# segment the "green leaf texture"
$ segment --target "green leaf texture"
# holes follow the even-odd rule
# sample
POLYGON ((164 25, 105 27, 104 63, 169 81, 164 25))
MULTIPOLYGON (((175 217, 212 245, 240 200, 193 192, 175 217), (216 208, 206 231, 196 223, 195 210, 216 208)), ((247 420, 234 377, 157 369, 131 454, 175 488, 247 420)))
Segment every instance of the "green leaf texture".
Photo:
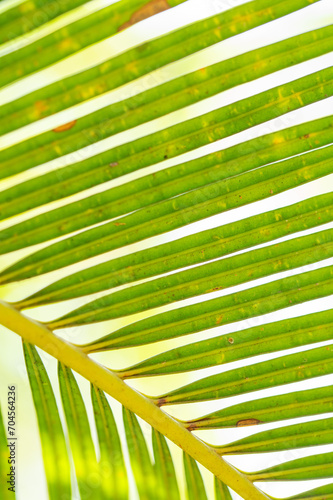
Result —
POLYGON ((35 347, 27 342, 23 341, 23 348, 24 356, 37 417, 42 447, 44 465, 50 500, 54 500, 64 497, 71 498, 71 488, 70 469, 64 434, 59 415, 57 404, 50 381, 42 361, 35 347))

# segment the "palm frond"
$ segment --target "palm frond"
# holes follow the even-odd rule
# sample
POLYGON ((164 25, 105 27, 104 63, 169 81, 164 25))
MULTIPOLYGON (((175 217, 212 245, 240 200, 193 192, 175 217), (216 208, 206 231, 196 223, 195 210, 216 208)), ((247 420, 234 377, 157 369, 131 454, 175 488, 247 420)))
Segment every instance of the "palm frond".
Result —
MULTIPOLYGON (((74 66, 70 75, 17 97, 15 93, 0 108, 0 130, 3 135, 31 124, 15 144, 0 150, 0 221, 0 253, 6 260, 0 272, 4 300, 0 301, 1 325, 23 337, 23 351, 38 421, 49 499, 177 500, 231 500, 235 492, 245 500, 267 500, 269 482, 301 483, 307 490, 288 499, 326 500, 333 497, 332 484, 309 486, 307 481, 333 479, 332 385, 322 387, 322 376, 333 376, 332 311, 327 305, 333 293, 332 195, 327 184, 333 171, 332 116, 313 116, 279 130, 266 129, 262 136, 253 128, 321 103, 331 103, 333 69, 318 63, 333 50, 332 26, 322 23, 308 31, 250 50, 243 46, 241 55, 172 72, 171 62, 186 63, 189 55, 205 56, 204 49, 268 23, 316 4, 318 0, 252 0, 152 39, 134 41, 131 48, 81 70, 74 66), (171 72, 161 81, 100 107, 92 99, 164 68, 171 72), (292 76, 242 97, 242 86, 293 67, 292 76), (85 148, 135 128, 133 135, 108 149, 96 149, 85 158, 64 157, 85 148), (209 111, 191 106, 236 87, 240 96, 209 111), (298 449, 299 455, 258 466, 254 457, 298 449), (58 362, 58 379, 51 379, 36 348, 42 349, 58 362), (243 455, 253 457, 253 468, 230 465, 243 455), (213 226, 189 226, 219 215, 213 226), (71 107, 89 100, 86 115, 71 107), (73 114, 70 122, 54 114, 67 110, 73 114), (319 179, 327 185, 322 191, 310 191, 319 179), (315 60, 314 69, 303 72, 298 68, 315 60), (208 150, 210 143, 223 139, 228 142, 208 150), (65 334, 78 327, 76 342, 65 334), (39 120, 48 117, 50 123, 39 130, 39 120), (60 169, 46 162, 61 159, 60 169), (214 485, 208 483, 205 472, 213 474, 214 485), (222 443, 211 438, 214 428, 222 443), (299 187, 307 187, 305 196, 299 195, 299 187), (296 195, 281 203, 281 195, 296 195), (90 399, 83 387, 89 381, 90 399), (131 360, 119 355, 131 351, 131 360), (247 216, 239 220, 237 209, 247 216)), ((3 10, 0 15, 1 43, 7 41, 0 62, 5 67, 0 78, 2 87, 24 78, 160 12, 184 3, 183 9, 191 5, 183 0, 120 0, 106 7, 73 0, 55 10, 55 1, 30 0, 3 10), (66 17, 72 10, 78 18, 66 17)), ((0 475, 7 470, 4 428, 0 414, 0 475)), ((5 487, 2 498, 10 498, 5 487)))

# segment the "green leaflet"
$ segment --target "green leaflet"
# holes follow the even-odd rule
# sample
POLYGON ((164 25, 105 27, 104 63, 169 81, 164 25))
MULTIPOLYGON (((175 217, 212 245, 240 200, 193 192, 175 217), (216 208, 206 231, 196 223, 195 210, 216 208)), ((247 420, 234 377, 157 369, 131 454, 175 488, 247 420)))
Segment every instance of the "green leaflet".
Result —
POLYGON ((58 371, 60 390, 68 431, 71 449, 74 461, 75 471, 79 489, 80 495, 88 500, 96 499, 102 500, 101 481, 102 483, 101 475, 96 458, 95 450, 90 431, 90 427, 84 403, 77 383, 71 370, 59 362, 58 367, 58 371))
POLYGON ((129 454, 132 469, 139 495, 140 500, 150 500, 155 497, 156 491, 156 478, 154 468, 151 461, 143 433, 136 417, 131 411, 123 407, 123 417, 129 454))
MULTIPOLYGON (((242 143, 233 147, 151 174, 98 194, 37 216, 0 232, 2 243, 0 252, 4 253, 57 237, 70 232, 135 210, 209 184, 244 173, 273 162, 329 144, 332 140, 332 117, 326 117, 321 119, 306 123, 242 143)), ((38 184, 30 186, 32 191, 22 196, 15 206, 10 202, 10 209, 18 210, 22 203, 27 210, 30 203, 40 204, 43 200, 32 195, 38 188, 38 184)), ((3 205, 0 217, 7 216, 3 205)), ((45 191, 47 197, 49 192, 45 191)))
POLYGON ((227 486, 221 481, 216 477, 214 479, 215 495, 215 499, 218 500, 232 500, 232 498, 229 490, 227 486))
POLYGON ((8 474, 13 471, 16 479, 17 475, 17 460, 12 459, 9 457, 10 453, 10 448, 8 448, 7 443, 10 444, 10 439, 7 440, 1 409, 0 406, 0 476, 2 479, 0 482, 0 495, 3 500, 15 500, 16 496, 15 490, 10 491, 9 488, 12 488, 11 484, 6 481, 10 481, 11 477, 8 474))
POLYGON ((1 28, 0 33, 0 43, 5 43, 31 31, 65 13, 85 3, 85 0, 56 0, 44 2, 39 0, 27 0, 0 14, 0 24, 1 28))
POLYGON ((38 422, 42 448, 43 458, 50 500, 59 500, 59 498, 71 498, 71 488, 70 467, 64 435, 62 425, 59 416, 57 405, 49 378, 39 355, 35 347, 27 342, 23 341, 23 351, 38 422))
MULTIPOLYGON (((164 352, 126 369, 120 371, 120 376, 124 379, 163 374, 180 373, 231 362, 266 353, 284 350, 313 343, 330 340, 333 333, 333 310, 321 312, 271 323, 212 338, 183 346, 164 352)), ((199 423, 209 425, 210 418, 199 423)))
POLYGON ((184 423, 190 430, 200 429, 206 429, 230 427, 241 427, 254 425, 301 417, 333 412, 333 386, 327 386, 314 389, 289 393, 277 396, 273 396, 233 405, 200 418, 184 423))
POLYGON ((294 480, 303 480, 318 479, 332 477, 333 471, 333 453, 325 453, 327 454, 315 455, 294 460, 282 464, 259 472, 248 474, 252 481, 275 481, 279 480, 283 481, 294 480))
POLYGON ((156 482, 156 489, 155 498, 162 500, 180 500, 178 485, 174 466, 167 442, 164 436, 154 429, 152 429, 152 441, 154 453, 156 482))
MULTIPOLYGON (((122 30, 144 18, 149 17, 157 12, 183 2, 185 0, 166 0, 160 8, 151 8, 149 0, 122 0, 71 23, 28 45, 1 57, 1 64, 3 68, 0 79, 0 86, 3 86, 49 66, 81 50, 122 30)), ((32 102, 41 103, 42 109, 37 105, 36 107, 40 114, 39 118, 45 116, 42 111, 44 105, 39 101, 38 94, 45 97, 50 95, 50 88, 56 88, 63 94, 68 87, 61 81, 33 93, 37 96, 32 102)), ((88 72, 80 73, 76 79, 76 83, 82 82, 82 76, 88 72)), ((98 65, 98 74, 103 73, 103 65, 98 65)), ((67 0, 62 8, 68 11, 67 0)), ((16 109, 16 103, 8 107, 16 109)), ((29 99, 22 97, 20 101, 29 99)), ((87 74, 92 75, 94 70, 87 74)), ((70 76, 67 81, 73 79, 70 76)), ((60 1, 60 5, 64 3, 60 1)))
POLYGON ((65 127, 58 132, 51 130, 15 145, 0 152, 0 178, 18 173, 79 149, 110 136, 194 103, 227 89, 312 58, 333 50, 333 26, 328 26, 249 52, 180 77, 130 98, 110 105, 81 118, 71 127, 65 127))
POLYGON ((156 398, 156 402, 160 405, 186 403, 223 398, 291 383, 333 373, 333 362, 332 357, 333 345, 328 346, 313 349, 300 353, 292 354, 267 361, 228 371, 205 378, 169 393, 156 398))
POLYGON ((194 459, 187 454, 183 452, 183 457, 185 474, 187 489, 187 496, 188 500, 207 500, 207 496, 203 480, 197 464, 194 459))
POLYGON ((111 409, 104 393, 97 387, 91 384, 91 394, 99 443, 100 453, 99 467, 101 478, 101 489, 103 498, 109 498, 113 500, 128 500, 128 489, 127 474, 125 465, 119 436, 116 423, 113 416, 111 409))
POLYGON ((48 325, 52 329, 80 325, 130 315, 192 297, 213 292, 231 287, 263 277, 323 260, 333 256, 333 228, 324 231, 270 246, 225 259, 216 261, 181 272, 170 275, 116 292, 97 299, 55 320, 48 325))
POLYGON ((331 500, 333 497, 333 483, 305 492, 301 493, 301 494, 290 497, 288 497, 288 500, 331 500))
POLYGON ((307 105, 327 98, 333 94, 331 82, 333 77, 333 68, 327 68, 286 84, 241 100, 213 111, 112 149, 92 157, 19 184, 2 192, 0 198, 2 217, 6 218, 17 213, 18 208, 21 212, 35 206, 37 198, 39 205, 56 199, 60 199, 83 190, 131 172, 139 170, 148 165, 153 165, 166 159, 175 157, 204 145, 234 134, 307 105))
POLYGON ((104 288, 111 288, 127 283, 184 267, 203 262, 291 234, 298 231, 324 224, 333 220, 333 205, 330 193, 305 200, 299 203, 245 219, 237 222, 191 235, 183 238, 100 264, 73 274, 50 285, 19 303, 20 308, 44 304, 72 298, 95 292, 104 288))
POLYGON ((106 350, 147 344, 196 332, 261 315, 313 299, 330 295, 333 291, 333 267, 325 267, 317 270, 285 278, 222 297, 165 312, 131 324, 84 346, 85 352, 97 352, 106 350))
MULTIPOLYGON (((319 0, 254 0, 206 19, 202 20, 140 45, 92 68, 62 80, 5 105, 0 108, 0 133, 4 133, 106 92, 122 85, 165 65, 178 60, 223 40, 256 27, 300 9, 319 0), (66 103, 58 97, 66 91, 66 103)), ((4 85, 22 76, 37 70, 115 32, 124 20, 124 15, 119 8, 118 3, 79 21, 58 32, 60 37, 65 35, 67 43, 58 43, 45 48, 53 42, 51 34, 36 43, 1 58, 2 63, 7 69, 1 73, 0 85, 4 85), (45 50, 37 60, 30 55, 35 53, 37 48, 45 50), (105 19, 106 14, 110 14, 113 21, 111 27, 109 18, 105 19), (99 23, 98 29, 91 29, 93 23, 99 23), (74 32, 76 37, 67 37, 74 32), (107 33, 102 29, 107 27, 107 33)), ((182 2, 179 0, 168 0, 169 5, 175 5, 182 2)), ((129 0, 129 4, 144 4, 138 0, 129 0)), ((126 20, 133 9, 125 9, 126 20)))
POLYGON ((224 446, 214 446, 214 448, 220 455, 234 455, 250 453, 271 452, 314 446, 329 444, 333 443, 333 418, 329 418, 289 426, 266 431, 244 438, 224 446))
POLYGON ((30 255, 7 269, 0 274, 0 282, 14 281, 41 274, 88 258, 98 254, 178 228, 197 220, 263 199, 331 173, 333 169, 332 150, 331 146, 247 173, 237 177, 217 183, 213 183, 205 187, 155 205, 153 211, 150 207, 61 241, 30 255))

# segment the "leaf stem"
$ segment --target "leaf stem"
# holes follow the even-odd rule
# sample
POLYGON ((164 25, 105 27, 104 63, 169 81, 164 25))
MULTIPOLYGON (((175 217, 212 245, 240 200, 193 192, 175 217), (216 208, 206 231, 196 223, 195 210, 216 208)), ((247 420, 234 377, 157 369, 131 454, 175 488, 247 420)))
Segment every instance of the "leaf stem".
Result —
POLYGON ((245 500, 267 500, 269 497, 255 487, 247 476, 230 465, 209 446, 192 434, 180 423, 160 409, 149 399, 130 387, 113 372, 91 359, 79 348, 60 338, 45 326, 25 316, 9 304, 0 300, 0 316, 2 325, 19 335, 27 341, 42 349, 81 375, 114 398, 127 408, 136 414, 172 441, 235 491, 245 500))

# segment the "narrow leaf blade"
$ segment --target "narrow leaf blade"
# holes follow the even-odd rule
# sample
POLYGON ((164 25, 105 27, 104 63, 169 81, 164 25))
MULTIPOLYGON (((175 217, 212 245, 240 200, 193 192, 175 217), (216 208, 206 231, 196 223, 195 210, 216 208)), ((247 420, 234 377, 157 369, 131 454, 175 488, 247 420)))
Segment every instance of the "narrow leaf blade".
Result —
POLYGON ((123 417, 128 447, 132 469, 139 495, 140 500, 150 500, 154 497, 156 489, 156 480, 155 473, 149 454, 144 436, 136 416, 129 410, 123 407, 123 417))
POLYGON ((154 429, 152 429, 152 439, 155 463, 156 479, 156 498, 163 500, 168 500, 172 497, 172 500, 180 500, 180 496, 178 486, 174 464, 166 440, 163 435, 154 429))
POLYGON ((215 495, 215 500, 232 500, 232 498, 229 489, 222 481, 215 477, 214 479, 215 495))
POLYGON ((75 467, 75 471, 81 496, 88 499, 100 498, 100 474, 96 458, 95 450, 91 436, 90 427, 84 403, 77 383, 71 370, 60 362, 58 365, 58 373, 61 396, 67 424, 69 434, 69 438, 75 467))
POLYGON ((183 456, 185 475, 187 487, 187 496, 188 500, 208 500, 203 480, 197 464, 195 460, 190 456, 184 452, 183 456))
POLYGON ((99 443, 100 451, 100 457, 99 466, 102 472, 102 482, 101 486, 102 494, 107 498, 111 498, 114 500, 128 500, 128 488, 127 475, 119 435, 117 429, 116 423, 109 404, 104 393, 97 387, 91 384, 91 394, 99 443))
POLYGON ((301 480, 307 480, 328 478, 333 476, 333 453, 324 453, 319 455, 313 455, 294 460, 254 473, 248 474, 252 481, 278 481, 301 480))
POLYGON ((60 419, 57 405, 49 378, 41 359, 35 347, 27 342, 23 340, 23 348, 26 365, 40 432, 44 464, 49 494, 51 500, 57 500, 62 497, 67 498, 71 498, 71 491, 70 468, 64 434, 60 419))
POLYGON ((300 448, 305 447, 324 445, 333 443, 333 418, 329 418, 279 428, 262 432, 239 440, 224 446, 215 447, 215 450, 222 455, 230 454, 234 455, 250 453, 273 452, 300 448))

